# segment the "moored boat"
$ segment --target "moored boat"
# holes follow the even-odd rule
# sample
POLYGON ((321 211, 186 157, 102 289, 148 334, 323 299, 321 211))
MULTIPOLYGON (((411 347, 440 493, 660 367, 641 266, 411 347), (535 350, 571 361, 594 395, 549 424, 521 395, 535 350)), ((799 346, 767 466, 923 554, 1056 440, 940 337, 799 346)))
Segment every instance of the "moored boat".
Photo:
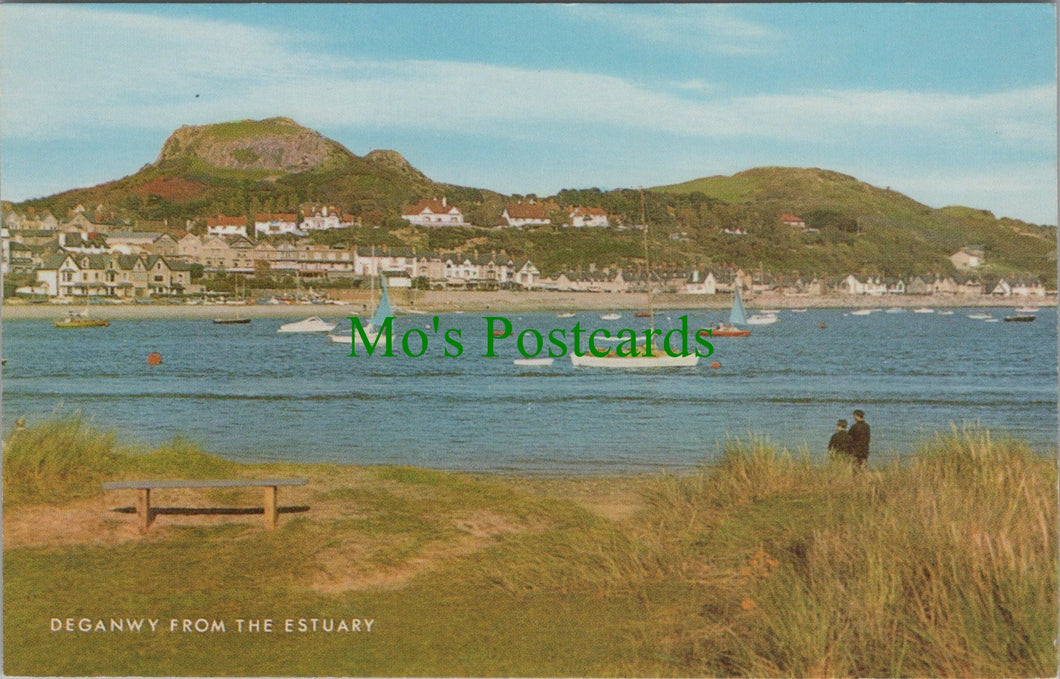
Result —
POLYGON ((337 326, 337 323, 325 321, 316 315, 300 321, 288 323, 281 325, 277 332, 284 333, 301 333, 330 332, 337 326))
POLYGON ((55 320, 54 323, 55 327, 62 328, 109 327, 109 320, 93 318, 89 317, 87 311, 70 311, 63 319, 55 320))
POLYGON ((1025 314, 1016 314, 1004 317, 1004 322, 1032 322, 1036 320, 1036 316, 1033 314, 1025 314))
POLYGON ((220 317, 212 319, 214 324, 230 325, 239 324, 247 324, 251 322, 250 317, 232 317, 230 318, 220 317))
POLYGON ((618 320, 621 318, 621 314, 614 312, 609 312, 609 313, 601 315, 601 320, 609 321, 618 320))
POLYGON ((526 367, 547 367, 553 364, 554 359, 550 357, 551 358, 528 358, 514 359, 513 364, 517 366, 526 367))

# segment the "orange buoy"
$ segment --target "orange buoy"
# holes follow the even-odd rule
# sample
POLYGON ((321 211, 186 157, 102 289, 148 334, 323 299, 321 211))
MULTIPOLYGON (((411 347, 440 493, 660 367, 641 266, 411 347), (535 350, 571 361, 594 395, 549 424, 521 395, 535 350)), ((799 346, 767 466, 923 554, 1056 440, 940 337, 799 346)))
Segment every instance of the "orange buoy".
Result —
POLYGON ((147 359, 147 363, 150 365, 158 365, 162 363, 162 358, 160 354, 156 352, 152 352, 147 359))
POLYGON ((820 323, 819 327, 822 329, 826 328, 826 325, 824 323, 820 323))
POLYGON ((714 369, 717 369, 721 367, 721 364, 718 362, 713 362, 710 367, 714 369))

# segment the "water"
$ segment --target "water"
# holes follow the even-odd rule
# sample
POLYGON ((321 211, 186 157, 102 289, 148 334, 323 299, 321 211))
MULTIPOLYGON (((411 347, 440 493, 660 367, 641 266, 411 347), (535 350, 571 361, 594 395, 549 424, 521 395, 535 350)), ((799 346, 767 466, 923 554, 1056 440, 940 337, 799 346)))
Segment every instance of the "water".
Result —
MULTIPOLYGON (((6 432, 19 415, 34 423, 56 410, 80 410, 101 427, 117 430, 125 442, 152 446, 182 435, 214 453, 246 461, 292 460, 362 464, 412 464, 444 469, 584 473, 679 469, 713 459, 727 438, 763 435, 775 443, 821 455, 838 417, 852 421, 851 410, 862 407, 872 428, 872 461, 908 454, 925 438, 954 424, 974 423, 1023 439, 1043 455, 1057 454, 1057 340, 1055 308, 1043 308, 1034 323, 986 323, 966 317, 975 310, 958 310, 951 316, 907 313, 852 316, 841 310, 782 311, 780 324, 754 328, 750 338, 715 338, 715 353, 696 368, 638 372, 574 369, 565 357, 548 368, 517 368, 514 338, 499 341, 497 358, 483 358, 487 336, 484 318, 470 314, 440 314, 438 335, 431 329, 431 316, 398 317, 396 332, 420 327, 430 340, 424 357, 349 357, 349 345, 330 344, 323 335, 276 334, 282 319, 255 319, 250 325, 216 326, 208 320, 118 320, 107 329, 57 330, 47 321, 4 321, 3 423, 6 432), (441 334, 452 328, 460 329, 464 355, 445 359, 441 334), (147 354, 158 351, 164 364, 147 366, 147 354)), ((516 330, 584 327, 643 328, 646 322, 627 312, 619 322, 604 322, 593 312, 562 320, 551 314, 507 314, 516 330)), ((687 312, 694 328, 725 318, 728 312, 687 312)), ((663 330, 677 325, 680 311, 658 318, 663 330)), ((993 308, 995 318, 1012 311, 993 308)))

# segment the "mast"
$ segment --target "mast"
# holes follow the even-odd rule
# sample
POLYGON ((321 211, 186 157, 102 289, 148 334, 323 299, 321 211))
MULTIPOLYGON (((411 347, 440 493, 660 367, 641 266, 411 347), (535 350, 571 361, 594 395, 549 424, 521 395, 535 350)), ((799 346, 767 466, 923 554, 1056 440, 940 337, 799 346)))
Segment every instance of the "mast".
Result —
MULTIPOLYGON (((650 327, 652 331, 655 330, 654 321, 653 296, 651 286, 651 273, 648 232, 648 224, 646 220, 645 203, 644 201, 643 188, 639 186, 642 212, 642 223, 644 231, 644 242, 645 264, 646 281, 648 301, 648 309, 650 321, 650 327)), ((649 336, 654 335, 653 331, 649 336)))

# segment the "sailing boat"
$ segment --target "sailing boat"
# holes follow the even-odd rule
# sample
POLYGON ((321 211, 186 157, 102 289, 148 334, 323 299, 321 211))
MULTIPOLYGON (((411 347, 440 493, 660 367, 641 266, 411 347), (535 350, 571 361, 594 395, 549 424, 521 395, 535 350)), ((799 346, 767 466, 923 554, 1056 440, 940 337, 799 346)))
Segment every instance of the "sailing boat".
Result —
POLYGON ((704 330, 699 331, 701 335, 713 337, 745 337, 750 335, 750 330, 740 328, 738 326, 747 324, 747 319, 740 292, 740 283, 734 280, 734 298, 729 318, 728 323, 723 323, 712 329, 709 334, 704 330))
MULTIPOLYGON (((390 304, 387 287, 385 281, 385 277, 381 277, 382 293, 380 300, 368 324, 364 329, 368 342, 374 344, 382 326, 388 317, 393 316, 393 312, 390 304)), ((329 332, 328 337, 330 342, 344 344, 350 344, 361 340, 359 333, 353 332, 349 335, 343 334, 334 334, 329 332)))
MULTIPOLYGON (((570 356, 573 367, 619 368, 628 369, 653 368, 688 367, 697 366, 700 357, 694 351, 685 355, 671 356, 665 349, 654 345, 650 347, 645 343, 636 344, 631 356, 621 356, 614 350, 601 357, 589 353, 579 356, 572 352, 570 356)), ((654 338, 655 330, 650 261, 648 243, 648 226, 644 214, 644 206, 643 191, 641 191, 642 221, 644 228, 644 243, 646 283, 648 303, 648 313, 651 319, 651 329, 647 337, 654 338)), ((629 338, 618 340, 623 343, 629 343, 629 338)))

